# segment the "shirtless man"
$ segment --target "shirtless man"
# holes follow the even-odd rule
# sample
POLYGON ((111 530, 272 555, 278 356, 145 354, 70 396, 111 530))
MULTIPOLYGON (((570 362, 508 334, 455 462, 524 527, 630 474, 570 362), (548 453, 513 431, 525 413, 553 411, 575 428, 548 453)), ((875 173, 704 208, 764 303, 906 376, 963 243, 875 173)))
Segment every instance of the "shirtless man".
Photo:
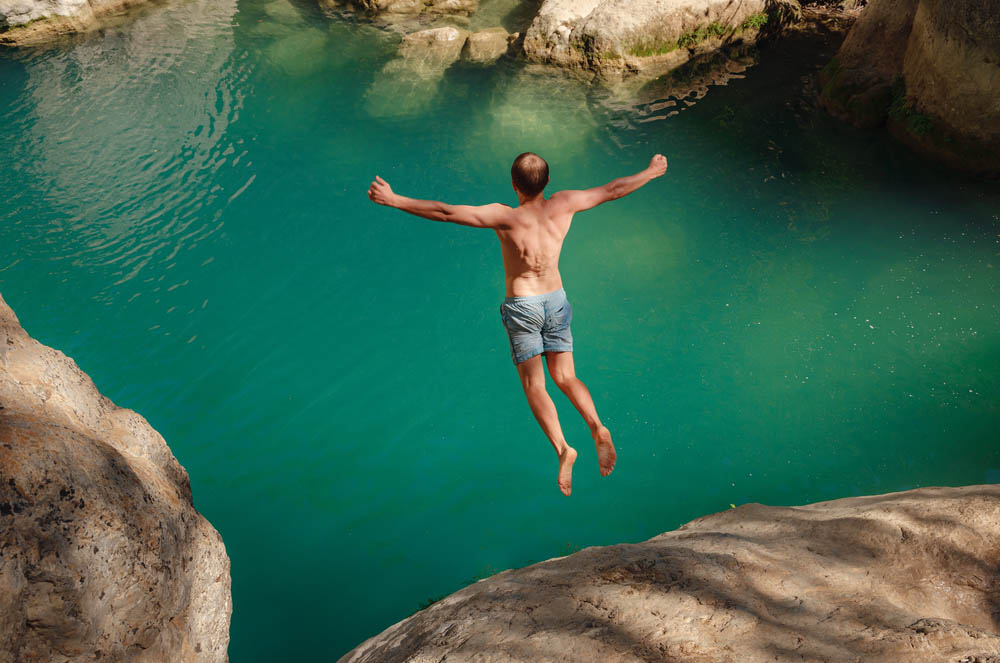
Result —
POLYGON ((616 453, 609 430, 601 423, 588 389, 575 375, 570 327, 572 310, 562 286, 558 265, 561 249, 575 213, 627 195, 666 172, 667 159, 657 153, 644 171, 592 189, 559 191, 545 200, 543 191, 549 179, 547 162, 534 153, 523 153, 516 158, 511 170, 513 188, 520 204, 515 208, 498 203, 481 206, 451 205, 434 201, 408 198, 394 193, 386 181, 377 175, 367 194, 373 202, 432 220, 494 230, 501 244, 505 273, 506 298, 501 307, 501 316, 510 341, 512 356, 531 410, 559 457, 558 486, 564 495, 571 494, 572 468, 578 454, 564 439, 554 403, 546 392, 542 355, 554 382, 573 404, 591 429, 602 476, 610 474, 616 464, 616 453))

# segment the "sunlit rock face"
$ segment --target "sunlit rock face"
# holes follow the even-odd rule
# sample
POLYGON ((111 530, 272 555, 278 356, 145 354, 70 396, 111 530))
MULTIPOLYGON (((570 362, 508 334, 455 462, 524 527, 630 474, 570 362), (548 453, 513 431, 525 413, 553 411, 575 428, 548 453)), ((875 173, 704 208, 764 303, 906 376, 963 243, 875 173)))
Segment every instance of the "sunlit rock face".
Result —
POLYGON ((102 17, 112 15, 132 6, 143 4, 146 0, 0 0, 0 45, 26 45, 47 41, 58 35, 88 30, 102 17))
POLYGON ((43 661, 50 663, 86 660, 219 663, 227 660, 231 606, 229 562, 221 537, 194 508, 188 477, 159 434, 137 413, 115 406, 68 357, 31 339, 0 297, 0 594, 0 662, 43 661))
POLYGON ((606 78, 620 78, 635 74, 659 75, 679 66, 695 55, 715 50, 727 44, 753 42, 763 34, 777 31, 800 14, 797 0, 545 0, 525 36, 524 51, 530 60, 596 72, 606 78))
POLYGON ((748 504, 702 518, 645 542, 586 549, 572 555, 499 574, 458 591, 358 646, 341 663, 435 662, 440 661, 589 663, 662 661, 754 663, 796 661, 911 663, 915 661, 995 661, 1000 652, 1000 484, 959 488, 926 488, 880 496, 851 498, 792 508, 748 504))
POLYGON ((893 135, 922 153, 932 155, 956 167, 995 174, 1000 173, 1000 0, 873 0, 860 16, 834 60, 823 70, 821 101, 832 114, 859 127, 869 128, 887 124, 893 135))

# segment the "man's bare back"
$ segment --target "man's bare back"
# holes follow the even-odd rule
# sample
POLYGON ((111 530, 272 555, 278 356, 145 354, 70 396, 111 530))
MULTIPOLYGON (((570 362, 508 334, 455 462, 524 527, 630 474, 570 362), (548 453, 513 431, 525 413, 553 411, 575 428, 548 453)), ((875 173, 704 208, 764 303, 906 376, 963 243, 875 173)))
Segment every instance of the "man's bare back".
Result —
POLYGON ((515 208, 498 203, 483 206, 451 205, 435 201, 414 199, 396 195, 380 176, 372 183, 367 194, 373 202, 397 208, 423 218, 494 230, 501 244, 505 275, 506 300, 500 311, 511 342, 512 355, 531 410, 559 457, 558 486, 565 496, 571 493, 572 468, 578 453, 565 441, 554 405, 544 388, 543 355, 552 379, 571 401, 589 426, 594 439, 601 474, 606 477, 614 468, 617 457, 610 433, 601 423, 588 389, 576 376, 572 355, 572 338, 569 332, 571 313, 558 268, 560 253, 575 213, 627 195, 666 172, 667 160, 661 155, 655 155, 643 171, 591 189, 560 191, 546 199, 542 192, 548 181, 548 165, 537 155, 525 152, 516 159, 512 168, 512 184, 520 204, 515 208))

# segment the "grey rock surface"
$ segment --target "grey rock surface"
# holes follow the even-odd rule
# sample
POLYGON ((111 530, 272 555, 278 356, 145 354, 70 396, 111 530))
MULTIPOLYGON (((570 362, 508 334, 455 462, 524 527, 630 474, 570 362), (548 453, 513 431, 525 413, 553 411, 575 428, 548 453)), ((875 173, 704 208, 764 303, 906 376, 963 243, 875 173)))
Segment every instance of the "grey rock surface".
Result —
POLYGON ((508 51, 510 35, 503 27, 494 27, 471 33, 465 43, 462 53, 462 58, 467 61, 478 64, 493 64, 508 51))
POLYGON ((219 663, 227 660, 231 607, 229 563, 221 537, 194 508, 188 477, 162 438, 138 413, 118 407, 99 393, 92 381, 66 356, 31 339, 0 296, 0 480, 0 662, 43 661, 50 663, 99 660, 106 661, 219 663))
POLYGON ((585 549, 573 555, 498 574, 452 594, 362 644, 341 659, 342 663, 510 663, 514 662, 589 663, 672 661, 690 663, 839 662, 980 662, 1000 660, 1000 484, 957 488, 925 488, 879 496, 850 498, 791 508, 750 504, 705 517, 642 543, 585 549))

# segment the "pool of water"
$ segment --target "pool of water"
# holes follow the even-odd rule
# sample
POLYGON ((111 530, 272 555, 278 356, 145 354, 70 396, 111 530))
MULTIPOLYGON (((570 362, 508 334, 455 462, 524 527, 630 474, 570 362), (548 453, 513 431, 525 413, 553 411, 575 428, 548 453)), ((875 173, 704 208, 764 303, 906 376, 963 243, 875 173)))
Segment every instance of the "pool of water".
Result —
MULTIPOLYGON (((757 66, 692 104, 620 106, 577 85, 508 64, 485 70, 456 67, 418 83, 383 70, 399 39, 369 26, 326 17, 307 1, 191 0, 153 6, 125 23, 48 47, 0 53, 0 290, 32 336, 71 355, 109 398, 141 413, 161 432, 191 476, 196 506, 221 532, 232 560, 233 606, 232 661, 334 660, 356 644, 472 579, 591 546, 643 540, 703 514, 751 501, 787 505, 916 487, 1000 482, 1000 299, 1000 190, 923 163, 881 135, 841 127, 813 108, 803 87, 821 60, 764 51, 757 66), (556 490, 556 460, 523 400, 499 317, 504 275, 492 233, 425 221, 370 204, 364 191, 378 173, 403 194, 470 203, 516 202, 509 186, 509 161, 525 149, 540 152, 552 166, 551 190, 591 186, 643 168, 656 151, 669 157, 669 173, 632 196, 577 217, 560 265, 575 311, 576 363, 619 447, 614 475, 600 478, 586 428, 560 394, 555 397, 568 439, 581 450, 571 499, 556 490)), ((506 19, 512 10, 483 1, 485 11, 506 19)))

